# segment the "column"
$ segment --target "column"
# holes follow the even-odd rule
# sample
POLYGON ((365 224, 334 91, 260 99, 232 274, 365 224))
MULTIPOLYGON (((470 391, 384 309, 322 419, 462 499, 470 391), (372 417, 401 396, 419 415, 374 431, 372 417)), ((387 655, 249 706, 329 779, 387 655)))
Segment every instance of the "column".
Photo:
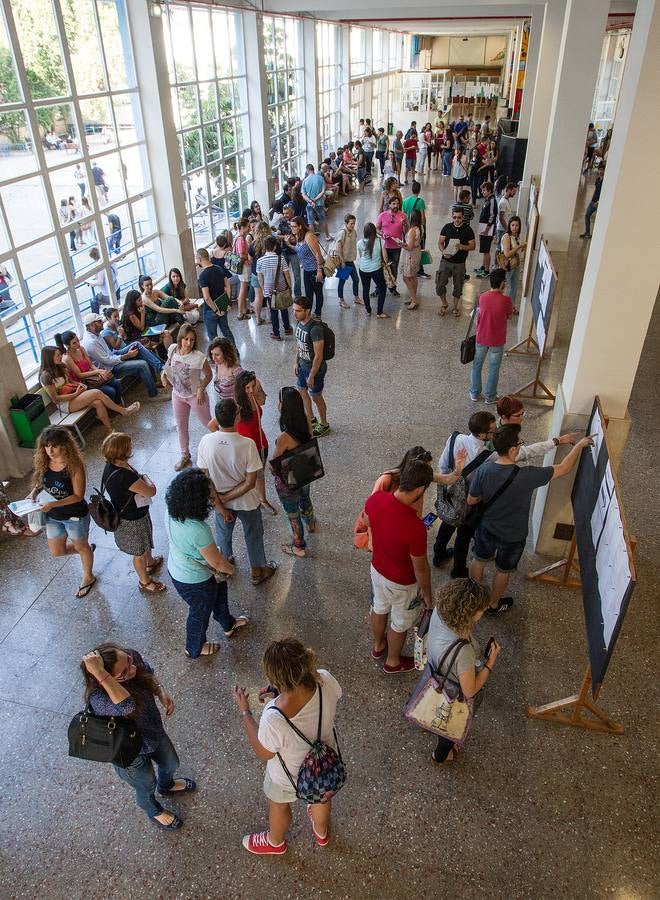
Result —
POLYGON ((321 158, 319 134, 318 103, 318 86, 316 60, 316 21, 311 18, 303 18, 302 23, 304 58, 305 113, 307 162, 312 163, 317 169, 321 158))
POLYGON ((509 105, 513 114, 515 102, 518 76, 520 60, 522 49, 524 26, 522 22, 517 29, 516 41, 513 60, 512 75, 509 96, 509 105))
POLYGON ((245 9, 242 14, 246 61, 249 63, 245 66, 247 95, 246 100, 250 132, 250 143, 254 183, 251 189, 254 197, 260 201, 264 210, 268 209, 273 202, 275 193, 271 172, 270 124, 268 119, 267 98, 268 90, 263 37, 263 15, 245 9))
POLYGON ((551 251, 566 251, 568 247, 584 150, 586 131, 592 106, 609 8, 609 0, 567 0, 559 57, 559 67, 554 85, 554 92, 550 117, 546 127, 548 137, 541 176, 539 207, 543 234, 548 241, 551 251))
POLYGON ((341 56, 340 79, 340 106, 339 110, 340 120, 340 142, 342 143, 348 140, 352 137, 350 114, 350 26, 346 25, 340 25, 340 52, 341 56))
POLYGON ((127 3, 127 9, 136 52, 134 56, 145 131, 161 245, 166 268, 174 266, 181 268, 191 296, 198 293, 192 233, 187 218, 176 131, 172 111, 162 17, 149 15, 150 3, 127 3))
MULTIPOLYGON (((658 292, 658 261, 638 258, 638 235, 653 235, 657 227, 657 202, 639 203, 639 173, 643 168, 648 146, 660 140, 660 123, 648 119, 648 110, 655 107, 660 79, 660 4, 654 0, 639 0, 637 8, 599 207, 595 221, 566 366, 553 412, 552 434, 585 428, 595 395, 599 396, 605 413, 609 418, 608 432, 615 461, 620 460, 630 426, 627 408, 646 334, 658 292), (650 129, 645 142, 628 140, 638 121, 646 121, 650 129)), ((539 552, 561 555, 566 546, 551 539, 556 522, 572 522, 570 499, 571 479, 561 479, 538 493, 533 513, 533 533, 539 552)))

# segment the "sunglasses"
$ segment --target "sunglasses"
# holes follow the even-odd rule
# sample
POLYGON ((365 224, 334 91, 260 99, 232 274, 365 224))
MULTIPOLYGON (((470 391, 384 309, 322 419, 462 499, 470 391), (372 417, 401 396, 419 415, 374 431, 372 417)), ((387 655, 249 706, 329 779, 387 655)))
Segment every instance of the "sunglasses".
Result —
POLYGON ((126 653, 127 658, 128 662, 124 670, 114 677, 116 681, 121 682, 127 679, 134 662, 132 654, 126 653))

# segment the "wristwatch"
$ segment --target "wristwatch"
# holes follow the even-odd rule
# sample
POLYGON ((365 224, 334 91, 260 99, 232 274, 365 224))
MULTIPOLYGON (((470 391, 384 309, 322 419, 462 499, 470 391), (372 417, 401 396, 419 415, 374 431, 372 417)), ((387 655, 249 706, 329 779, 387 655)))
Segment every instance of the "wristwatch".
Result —
POLYGON ((559 446, 560 442, 559 438, 555 437, 552 438, 552 439, 554 443, 555 447, 559 446))

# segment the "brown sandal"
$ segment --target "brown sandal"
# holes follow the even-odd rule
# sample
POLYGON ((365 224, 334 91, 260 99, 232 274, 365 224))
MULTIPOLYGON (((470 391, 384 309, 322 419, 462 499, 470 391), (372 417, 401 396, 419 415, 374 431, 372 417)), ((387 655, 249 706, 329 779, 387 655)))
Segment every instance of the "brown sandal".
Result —
POLYGON ((159 593, 165 591, 166 587, 163 583, 153 579, 151 579, 145 583, 139 581, 139 590, 143 593, 159 593))
POLYGON ((439 317, 444 317, 446 314, 448 309, 448 305, 443 305, 438 312, 439 317))
POLYGON ((155 557, 152 564, 146 566, 147 574, 151 575, 154 572, 162 565, 164 561, 164 556, 160 555, 155 557))

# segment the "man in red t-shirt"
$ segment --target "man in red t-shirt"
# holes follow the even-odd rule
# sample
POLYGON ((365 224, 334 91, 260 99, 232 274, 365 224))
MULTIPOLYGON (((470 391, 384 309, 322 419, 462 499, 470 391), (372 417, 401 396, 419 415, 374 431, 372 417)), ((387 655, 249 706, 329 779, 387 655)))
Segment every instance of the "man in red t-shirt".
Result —
POLYGON ((472 367, 470 393, 471 401, 476 402, 483 400, 482 391, 482 369, 487 354, 489 359, 489 367, 485 399, 488 404, 497 402, 497 388, 500 368, 506 341, 507 323, 513 312, 512 299, 503 293, 506 281, 506 271, 500 267, 490 271, 491 290, 480 295, 477 318, 476 339, 476 350, 472 367))
POLYGON ((403 145, 405 161, 405 167, 404 184, 408 184, 408 175, 410 172, 413 179, 416 173, 416 164, 418 141, 418 136, 416 130, 412 130, 408 133, 408 137, 404 140, 403 145))
POLYGON ((412 460, 400 475, 399 488, 393 493, 379 491, 371 495, 365 503, 365 510, 371 534, 373 551, 371 569, 372 593, 371 625, 374 643, 371 653, 374 659, 387 658, 382 670, 387 674, 397 674, 412 671, 414 667, 413 657, 401 655, 407 632, 418 619, 421 606, 419 595, 428 608, 432 607, 430 571, 427 556, 427 534, 425 526, 414 508, 433 479, 433 470, 429 464, 420 460, 412 460))

